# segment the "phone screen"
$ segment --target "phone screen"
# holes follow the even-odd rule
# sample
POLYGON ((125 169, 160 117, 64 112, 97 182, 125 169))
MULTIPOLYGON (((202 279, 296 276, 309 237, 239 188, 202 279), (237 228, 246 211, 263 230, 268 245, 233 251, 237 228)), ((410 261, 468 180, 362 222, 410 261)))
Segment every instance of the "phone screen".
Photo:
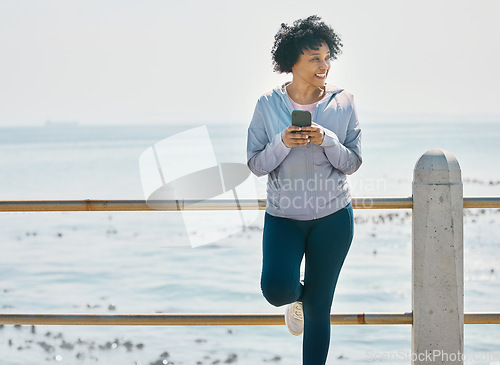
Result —
MULTIPOLYGON (((311 126, 311 118, 312 120, 311 114, 309 111, 299 110, 294 110, 292 113, 292 125, 297 126, 303 127, 307 126, 311 126)), ((294 134, 298 131, 293 131, 294 134)))

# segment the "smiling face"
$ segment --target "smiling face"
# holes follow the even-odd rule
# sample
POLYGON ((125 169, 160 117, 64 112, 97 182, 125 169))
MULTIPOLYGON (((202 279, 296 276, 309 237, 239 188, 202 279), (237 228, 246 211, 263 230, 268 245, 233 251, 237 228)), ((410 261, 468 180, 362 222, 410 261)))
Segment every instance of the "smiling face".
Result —
POLYGON ((303 84, 304 86, 319 87, 323 87, 325 84, 331 64, 330 57, 330 50, 328 46, 325 42, 322 42, 321 46, 316 49, 304 49, 302 54, 300 54, 298 60, 292 68, 293 82, 303 84))

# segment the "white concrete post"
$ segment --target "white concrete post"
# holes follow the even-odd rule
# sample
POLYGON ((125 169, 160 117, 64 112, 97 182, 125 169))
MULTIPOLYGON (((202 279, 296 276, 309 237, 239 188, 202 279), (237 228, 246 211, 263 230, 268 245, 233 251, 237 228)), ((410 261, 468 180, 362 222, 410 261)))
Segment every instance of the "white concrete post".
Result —
POLYGON ((414 169, 412 227, 412 307, 413 315, 412 338, 412 365, 435 364, 463 364, 463 338, 464 330, 463 289, 464 285, 463 272, 463 188, 459 163, 453 155, 441 149, 434 149, 423 154, 417 162, 414 169))

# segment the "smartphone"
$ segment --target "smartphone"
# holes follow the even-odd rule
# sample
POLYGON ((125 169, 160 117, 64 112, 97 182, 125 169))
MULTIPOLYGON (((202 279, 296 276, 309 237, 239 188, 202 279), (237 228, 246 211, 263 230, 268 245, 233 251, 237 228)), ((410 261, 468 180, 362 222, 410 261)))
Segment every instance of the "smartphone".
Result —
MULTIPOLYGON (((299 110, 294 110, 292 113, 292 125, 297 126, 303 127, 307 126, 311 126, 311 118, 312 120, 311 114, 309 111, 299 110)), ((294 131, 291 133, 295 133, 299 131, 294 131)))

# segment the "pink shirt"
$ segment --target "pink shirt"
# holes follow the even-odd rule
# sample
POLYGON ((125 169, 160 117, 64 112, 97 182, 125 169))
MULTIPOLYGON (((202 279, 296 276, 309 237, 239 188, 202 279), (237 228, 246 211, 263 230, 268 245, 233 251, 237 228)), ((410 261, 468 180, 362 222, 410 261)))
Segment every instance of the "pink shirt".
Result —
POLYGON ((295 111, 296 110, 305 110, 311 112, 311 114, 312 114, 316 106, 316 104, 320 101, 310 104, 304 105, 295 103, 289 96, 289 99, 295 111))

